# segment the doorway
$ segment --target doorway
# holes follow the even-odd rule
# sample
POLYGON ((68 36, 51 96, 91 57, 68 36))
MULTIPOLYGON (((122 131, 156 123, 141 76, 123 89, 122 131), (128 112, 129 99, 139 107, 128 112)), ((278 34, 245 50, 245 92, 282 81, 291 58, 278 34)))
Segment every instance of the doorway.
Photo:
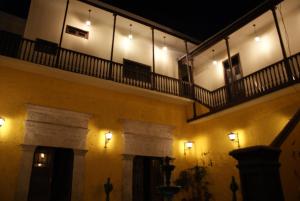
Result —
POLYGON ((163 197, 160 194, 157 187, 163 184, 163 174, 162 169, 163 159, 158 157, 135 156, 133 160, 133 184, 132 188, 133 196, 133 201, 163 201, 163 197))
POLYGON ((228 97, 230 101, 235 101, 240 99, 244 97, 245 93, 245 89, 243 83, 238 81, 239 80, 243 77, 243 75, 241 65, 240 58, 239 54, 237 54, 231 57, 231 61, 232 65, 230 66, 228 59, 224 61, 223 60, 224 71, 224 75, 225 83, 227 87, 228 95, 230 97, 228 97))
POLYGON ((32 165, 32 169, 30 181, 30 185, 28 197, 28 201, 71 201, 72 183, 73 166, 74 154, 72 149, 57 148, 47 147, 37 147, 35 151, 32 165))
POLYGON ((192 70, 191 66, 184 64, 186 63, 178 62, 178 76, 180 81, 180 92, 181 96, 190 97, 192 93, 192 87, 190 83, 193 83, 192 74, 192 70))

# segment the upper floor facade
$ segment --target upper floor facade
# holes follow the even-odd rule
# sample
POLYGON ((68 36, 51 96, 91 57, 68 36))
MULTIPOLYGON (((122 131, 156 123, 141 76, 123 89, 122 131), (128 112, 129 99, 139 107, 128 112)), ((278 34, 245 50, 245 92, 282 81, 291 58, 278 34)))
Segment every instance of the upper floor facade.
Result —
POLYGON ((172 95, 190 99, 206 107, 206 113, 198 113, 195 102, 193 109, 193 120, 274 91, 298 82, 300 78, 300 40, 298 36, 300 32, 300 2, 296 0, 266 0, 240 19, 207 40, 202 42, 164 26, 95 0, 54 0, 48 3, 41 0, 32 0, 24 33, 20 36, 1 32, 0 51, 2 55, 10 56, 31 62, 85 75, 172 95))

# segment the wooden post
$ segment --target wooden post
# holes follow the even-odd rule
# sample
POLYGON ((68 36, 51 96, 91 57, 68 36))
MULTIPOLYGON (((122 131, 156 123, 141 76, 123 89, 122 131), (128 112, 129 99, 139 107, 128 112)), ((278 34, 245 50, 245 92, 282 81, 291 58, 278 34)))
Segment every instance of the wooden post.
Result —
POLYGON ((115 32, 116 24, 116 20, 117 14, 114 13, 113 16, 114 16, 113 29, 112 40, 111 53, 110 62, 109 75, 109 79, 112 79, 112 69, 113 65, 112 64, 113 60, 114 46, 115 32))
POLYGON ((60 54, 61 50, 62 40, 63 42, 63 37, 65 26, 67 16, 69 5, 69 0, 67 0, 66 7, 64 15, 63 24, 62 26, 60 38, 58 46, 58 51, 56 55, 56 59, 55 66, 58 67, 59 63, 60 54))
POLYGON ((193 88, 194 82, 192 70, 192 66, 188 65, 190 64, 189 55, 188 47, 187 42, 188 41, 183 41, 185 42, 186 58, 186 63, 187 69, 189 80, 189 91, 190 93, 189 94, 193 97, 190 97, 194 99, 195 98, 194 87, 193 88))
POLYGON ((60 38, 58 47, 60 48, 62 43, 64 30, 65 26, 66 19, 68 11, 69 5, 69 0, 67 0, 66 8, 65 11, 64 15, 63 24, 62 26, 60 38))
POLYGON ((276 12, 276 7, 271 8, 272 12, 276 28, 278 36, 280 43, 282 54, 284 59, 285 67, 289 81, 293 81, 294 80, 291 69, 290 65, 287 59, 287 56, 283 41, 282 36, 279 25, 276 12))
POLYGON ((230 74, 232 78, 232 81, 228 87, 227 85, 227 92, 229 100, 229 101, 232 100, 232 93, 231 95, 232 90, 230 89, 233 89, 234 77, 232 70, 232 63, 230 51, 229 41, 229 37, 226 37, 225 40, 227 53, 229 66, 230 70, 230 74))
POLYGON ((197 116, 196 103, 194 100, 193 105, 193 118, 196 118, 197 116))
POLYGON ((154 29, 155 28, 151 27, 152 35, 152 89, 155 89, 156 87, 155 81, 156 83, 155 76, 155 44, 154 40, 155 42, 154 33, 154 29))

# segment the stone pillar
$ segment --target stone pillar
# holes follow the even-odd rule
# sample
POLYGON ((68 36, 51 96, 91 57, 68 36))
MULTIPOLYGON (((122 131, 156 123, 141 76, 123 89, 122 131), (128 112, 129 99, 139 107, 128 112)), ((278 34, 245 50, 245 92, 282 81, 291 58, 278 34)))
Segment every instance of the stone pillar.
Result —
POLYGON ((71 200, 74 201, 83 201, 84 183, 85 182, 84 179, 85 157, 85 153, 86 155, 87 150, 74 150, 73 172, 72 187, 72 193, 71 200))
POLYGON ((123 154, 123 172, 122 189, 122 201, 132 201, 132 185, 133 167, 133 161, 134 155, 123 154))
POLYGON ((243 200, 246 201, 284 201, 280 177, 279 168, 280 166, 279 161, 280 149, 267 146, 255 146, 242 149, 238 149, 230 152, 229 154, 237 160, 239 161, 237 166, 240 172, 240 178, 243 200))
POLYGON ((21 145, 22 153, 19 172, 18 179, 17 187, 15 195, 15 201, 27 201, 30 183, 31 174, 32 166, 33 159, 36 146, 30 145, 21 145))

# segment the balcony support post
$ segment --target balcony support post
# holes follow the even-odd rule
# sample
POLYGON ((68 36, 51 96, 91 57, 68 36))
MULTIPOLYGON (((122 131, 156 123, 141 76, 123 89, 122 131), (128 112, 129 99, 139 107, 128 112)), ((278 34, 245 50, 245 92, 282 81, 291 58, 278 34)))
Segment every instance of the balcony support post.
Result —
POLYGON ((64 32, 66 20, 69 6, 69 0, 67 0, 66 7, 64 15, 63 23, 62 27, 61 32, 59 43, 58 47, 59 45, 59 49, 60 48, 62 44, 64 32))
POLYGON ((196 118, 197 116, 196 102, 195 100, 193 103, 193 118, 196 118))
POLYGON ((273 16, 277 32, 280 44, 282 53, 284 60, 285 68, 287 73, 288 79, 289 82, 293 81, 293 75, 291 69, 291 67, 288 61, 286 52, 284 44, 282 37, 281 31, 279 25, 277 16, 276 11, 276 7, 274 7, 271 9, 273 16))
MULTIPOLYGON (((234 78, 235 76, 231 73, 233 73, 232 70, 232 63, 230 51, 229 41, 229 37, 226 37, 225 40, 227 53, 229 66, 230 70, 231 77, 234 78)), ((231 95, 233 94, 230 94, 230 88, 233 88, 233 84, 234 81, 231 82, 233 83, 228 83, 231 85, 229 86, 227 86, 227 92, 229 100, 231 99, 231 95)))
POLYGON ((154 29, 155 28, 151 27, 152 35, 152 89, 155 89, 156 87, 155 81, 156 83, 155 76, 155 40, 154 33, 154 29))
POLYGON ((189 80, 189 84, 190 94, 192 97, 190 98, 194 99, 195 98, 194 89, 193 85, 194 85, 193 73, 192 66, 188 65, 190 64, 189 54, 187 41, 185 39, 184 44, 185 42, 186 58, 186 63, 189 80))
POLYGON ((58 46, 58 51, 56 57, 56 61, 55 66, 57 67, 59 63, 60 54, 61 50, 61 47, 63 39, 64 32, 66 20, 68 11, 69 5, 70 0, 67 0, 66 7, 64 15, 63 23, 61 31, 61 33, 58 46))
POLYGON ((116 20, 117 14, 114 13, 113 15, 114 19, 113 26, 112 41, 111 51, 110 60, 109 76, 110 81, 111 80, 114 78, 112 78, 112 74, 113 62, 112 64, 113 60, 114 46, 115 34, 116 24, 116 20))

